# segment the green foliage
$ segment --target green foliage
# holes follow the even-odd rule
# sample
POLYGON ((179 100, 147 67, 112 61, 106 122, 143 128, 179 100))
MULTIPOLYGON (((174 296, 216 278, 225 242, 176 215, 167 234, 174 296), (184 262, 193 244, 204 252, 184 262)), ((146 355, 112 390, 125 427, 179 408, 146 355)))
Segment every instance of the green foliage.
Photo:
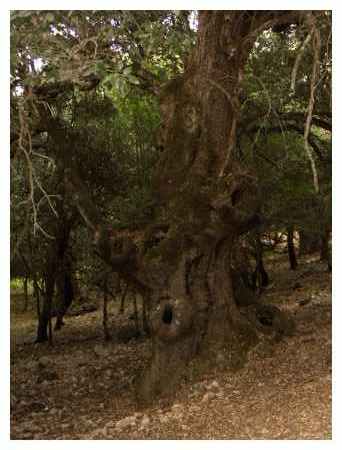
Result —
POLYGON ((41 84, 48 82, 66 81, 80 83, 94 76, 112 83, 117 89, 120 85, 121 79, 137 86, 141 83, 135 72, 136 67, 141 67, 160 81, 165 81, 183 69, 183 60, 185 55, 194 44, 194 34, 189 28, 186 14, 180 15, 172 11, 14 11, 11 15, 11 68, 12 84, 20 86, 41 84))

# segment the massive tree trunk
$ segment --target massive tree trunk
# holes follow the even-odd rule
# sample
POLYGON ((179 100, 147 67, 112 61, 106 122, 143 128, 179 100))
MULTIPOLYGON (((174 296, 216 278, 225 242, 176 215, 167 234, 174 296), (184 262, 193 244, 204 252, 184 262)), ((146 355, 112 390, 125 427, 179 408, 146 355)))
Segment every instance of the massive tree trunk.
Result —
POLYGON ((199 14, 198 44, 183 76, 170 82, 163 93, 161 107, 163 115, 162 142, 164 153, 157 168, 155 180, 156 197, 160 205, 158 219, 169 226, 164 238, 157 247, 149 250, 144 260, 145 272, 151 274, 147 284, 151 288, 150 301, 151 308, 153 353, 150 367, 143 376, 139 392, 143 400, 148 401, 161 392, 172 390, 190 360, 197 364, 225 364, 238 367, 243 363, 247 351, 257 340, 255 331, 240 313, 234 300, 230 273, 232 244, 238 235, 257 222, 257 212, 259 204, 255 179, 240 170, 233 157, 236 130, 239 118, 239 97, 244 67, 258 31, 266 27, 273 14, 246 12, 222 12, 204 11, 199 14))

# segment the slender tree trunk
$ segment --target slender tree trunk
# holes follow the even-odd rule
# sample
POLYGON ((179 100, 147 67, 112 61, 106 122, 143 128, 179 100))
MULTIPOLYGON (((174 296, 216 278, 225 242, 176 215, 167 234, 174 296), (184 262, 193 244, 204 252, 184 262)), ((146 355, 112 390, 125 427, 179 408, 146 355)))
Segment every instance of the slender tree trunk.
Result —
POLYGON ((57 330, 61 329, 64 324, 64 317, 72 303, 75 296, 74 293, 74 287, 71 260, 71 255, 64 255, 64 256, 59 265, 59 269, 56 275, 56 289, 57 293, 56 316, 56 320, 55 329, 57 330))
POLYGON ((28 277, 26 276, 25 275, 23 284, 24 292, 24 305, 23 309, 25 313, 26 312, 28 308, 28 277))
POLYGON ((322 233, 320 242, 321 246, 320 253, 320 260, 325 262, 327 263, 328 271, 331 272, 332 268, 332 257, 329 240, 330 242, 330 229, 326 228, 323 233, 322 233))
MULTIPOLYGON (((45 289, 43 301, 43 306, 39 316, 37 335, 36 342, 43 342, 49 340, 48 331, 48 327, 50 323, 51 317, 52 302, 54 293, 55 278, 54 273, 49 271, 46 276, 45 281, 45 289)), ((51 331, 50 334, 52 336, 51 331)))
POLYGON ((39 319, 40 313, 40 288, 37 281, 36 276, 34 276, 33 281, 33 288, 34 296, 36 300, 36 304, 37 316, 39 319))
POLYGON ((48 341, 50 346, 53 345, 53 334, 52 321, 51 312, 51 308, 50 306, 50 310, 48 318, 48 328, 49 332, 48 337, 48 341))
POLYGON ((134 314, 134 318, 136 334, 138 335, 140 334, 139 319, 137 301, 137 295, 134 291, 133 296, 133 302, 134 314))
POLYGON ((102 324, 103 322, 103 327, 104 337, 105 341, 110 341, 111 337, 108 326, 108 276, 107 273, 104 277, 103 284, 103 319, 102 324))
POLYGON ((325 230, 321 235, 320 242, 320 260, 323 261, 328 261, 330 256, 329 242, 330 236, 330 232, 329 230, 325 230))
POLYGON ((293 227, 288 227, 287 232, 287 243, 289 262, 291 270, 296 270, 298 265, 296 255, 294 243, 294 232, 293 227))
POLYGON ((122 314, 123 314, 125 305, 125 301, 128 290, 128 283, 126 283, 124 290, 122 294, 120 305, 119 313, 122 314))
POLYGON ((259 232, 258 234, 257 232, 254 241, 255 245, 256 267, 253 276, 253 280, 254 286, 258 293, 261 293, 262 288, 266 287, 269 283, 269 278, 264 266, 263 259, 263 250, 259 232))
POLYGON ((148 336, 150 336, 151 332, 151 330, 149 322, 148 311, 148 303, 149 301, 147 297, 143 295, 142 300, 142 321, 143 329, 144 333, 148 336))

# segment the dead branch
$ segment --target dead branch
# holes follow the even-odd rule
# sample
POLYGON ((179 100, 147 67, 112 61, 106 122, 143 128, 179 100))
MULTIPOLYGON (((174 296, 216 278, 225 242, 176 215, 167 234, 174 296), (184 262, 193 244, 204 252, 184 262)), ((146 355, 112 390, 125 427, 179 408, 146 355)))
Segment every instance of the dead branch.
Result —
POLYGON ((313 36, 312 47, 313 45, 313 61, 311 78, 310 87, 310 95, 304 132, 304 147, 307 155, 310 162, 313 176, 313 180, 315 191, 318 195, 319 191, 319 184, 318 175, 314 159, 311 150, 308 139, 310 133, 312 121, 313 112, 315 100, 315 93, 317 85, 316 83, 318 78, 319 66, 320 60, 321 40, 319 31, 316 26, 316 22, 314 17, 311 13, 307 19, 310 24, 312 28, 311 32, 313 36))
POLYGON ((310 41, 312 37, 313 30, 311 30, 308 34, 305 39, 302 43, 297 54, 294 65, 292 70, 291 79, 291 84, 290 89, 291 95, 295 95, 295 87, 297 75, 298 70, 300 62, 303 56, 305 49, 310 41))

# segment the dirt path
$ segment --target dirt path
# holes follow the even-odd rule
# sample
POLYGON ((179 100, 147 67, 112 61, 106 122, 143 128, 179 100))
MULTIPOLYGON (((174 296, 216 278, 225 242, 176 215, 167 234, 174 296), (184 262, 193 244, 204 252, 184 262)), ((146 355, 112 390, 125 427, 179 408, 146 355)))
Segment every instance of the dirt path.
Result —
MULTIPOLYGON (((236 373, 212 371, 199 379, 194 376, 182 385, 172 403, 163 400, 153 408, 138 410, 134 399, 132 383, 147 362, 150 349, 148 340, 132 340, 126 344, 114 342, 103 343, 100 314, 96 312, 66 319, 67 324, 56 338, 54 346, 31 344, 36 324, 31 316, 19 314, 12 317, 12 359, 11 364, 12 390, 11 439, 318 439, 331 439, 331 280, 323 265, 314 261, 301 266, 297 272, 288 272, 286 259, 282 256, 270 263, 273 285, 266 293, 267 300, 293 312, 297 327, 295 335, 278 343, 269 341, 261 344, 252 351, 244 368, 236 373)), ((122 327, 128 317, 113 317, 113 327, 122 327)))

